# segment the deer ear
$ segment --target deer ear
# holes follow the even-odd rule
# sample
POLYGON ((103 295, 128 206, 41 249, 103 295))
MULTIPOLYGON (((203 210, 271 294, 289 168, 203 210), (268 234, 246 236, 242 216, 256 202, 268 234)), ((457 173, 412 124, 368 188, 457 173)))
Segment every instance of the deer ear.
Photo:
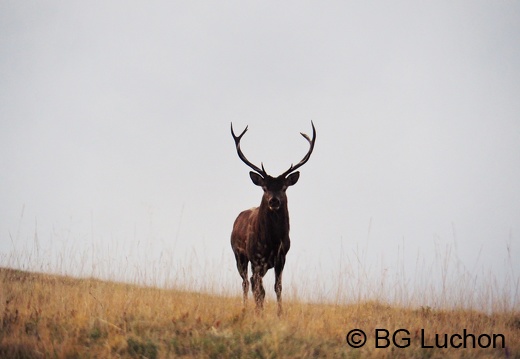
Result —
POLYGON ((286 178, 286 182, 285 183, 287 187, 296 184, 298 180, 300 175, 299 171, 298 171, 291 174, 286 178))
POLYGON ((256 172, 250 171, 250 177, 253 183, 258 186, 263 186, 264 184, 264 178, 256 172))

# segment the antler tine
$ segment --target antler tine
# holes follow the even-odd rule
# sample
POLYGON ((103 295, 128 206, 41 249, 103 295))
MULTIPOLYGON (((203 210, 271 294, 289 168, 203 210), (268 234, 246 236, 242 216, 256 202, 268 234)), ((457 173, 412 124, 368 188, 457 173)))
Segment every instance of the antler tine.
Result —
POLYGON ((235 142, 237 153, 240 159, 247 165, 255 171, 264 177, 268 176, 263 167, 263 163, 262 162, 262 167, 261 169, 249 161, 242 152, 240 146, 240 141, 242 137, 246 132, 248 129, 248 125, 239 136, 236 136, 234 132, 232 122, 231 125, 231 131, 233 138, 235 142))
POLYGON ((311 124, 313 132, 313 137, 311 141, 310 137, 306 134, 301 132, 299 133, 308 141, 310 146, 309 150, 302 160, 297 164, 295 165, 291 165, 289 169, 280 176, 284 177, 288 175, 292 172, 293 172, 306 163, 309 159, 313 151, 314 146, 316 138, 316 131, 313 123, 311 120, 311 124))

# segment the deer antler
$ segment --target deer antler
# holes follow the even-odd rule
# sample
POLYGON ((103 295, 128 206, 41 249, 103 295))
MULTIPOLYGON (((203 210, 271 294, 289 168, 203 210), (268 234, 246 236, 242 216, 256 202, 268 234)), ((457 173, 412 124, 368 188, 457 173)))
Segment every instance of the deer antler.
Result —
POLYGON ((303 165, 308 161, 313 151, 314 146, 316 138, 316 131, 313 122, 311 121, 312 128, 313 132, 313 136, 312 140, 310 139, 308 135, 301 132, 300 133, 309 143, 310 147, 308 152, 307 153, 301 161, 295 165, 291 165, 289 169, 280 176, 281 177, 285 177, 296 170, 303 165))
POLYGON ((236 136, 233 130, 233 126, 231 122, 231 132, 234 139, 236 145, 236 149, 239 157, 243 162, 265 178, 267 174, 263 166, 263 162, 261 165, 261 169, 249 161, 242 152, 240 148, 240 141, 242 137, 246 132, 248 129, 248 125, 239 136, 236 136))

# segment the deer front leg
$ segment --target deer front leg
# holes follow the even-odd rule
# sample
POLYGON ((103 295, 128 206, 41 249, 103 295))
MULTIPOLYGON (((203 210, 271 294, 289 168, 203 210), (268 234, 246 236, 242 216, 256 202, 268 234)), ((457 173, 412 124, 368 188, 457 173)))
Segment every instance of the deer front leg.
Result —
POLYGON ((278 316, 281 316, 283 314, 282 303, 282 274, 285 262, 285 257, 279 259, 279 260, 275 266, 275 283, 274 287, 277 298, 278 310, 278 316))
POLYGON ((263 281, 262 279, 265 274, 266 269, 262 268, 265 266, 253 266, 253 274, 251 278, 251 281, 253 293, 256 304, 256 311, 259 312, 263 309, 263 304, 265 296, 265 291, 263 285, 263 281))

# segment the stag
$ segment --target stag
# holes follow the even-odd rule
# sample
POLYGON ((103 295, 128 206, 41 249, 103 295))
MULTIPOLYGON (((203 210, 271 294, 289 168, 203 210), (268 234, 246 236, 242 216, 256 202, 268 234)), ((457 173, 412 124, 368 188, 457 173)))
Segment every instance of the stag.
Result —
POLYGON ((276 294, 278 307, 278 315, 282 315, 282 273, 285 263, 286 255, 290 248, 289 227, 289 217, 286 192, 287 188, 297 183, 300 173, 296 170, 306 163, 312 154, 316 138, 316 131, 311 120, 313 134, 312 141, 307 134, 300 133, 309 143, 310 147, 307 153, 301 161, 295 165, 291 165, 288 170, 277 177, 273 177, 267 174, 262 163, 260 168, 249 161, 242 152, 240 145, 241 139, 248 129, 247 125, 240 135, 236 136, 231 123, 231 131, 239 158, 254 171, 249 172, 252 183, 263 188, 264 193, 259 207, 246 210, 240 213, 234 223, 231 238, 231 245, 235 256, 237 268, 242 280, 244 310, 246 306, 249 288, 248 273, 248 265, 251 261, 252 275, 250 279, 257 312, 262 311, 265 294, 262 279, 268 270, 274 267, 275 273, 275 282, 274 289, 276 294))

